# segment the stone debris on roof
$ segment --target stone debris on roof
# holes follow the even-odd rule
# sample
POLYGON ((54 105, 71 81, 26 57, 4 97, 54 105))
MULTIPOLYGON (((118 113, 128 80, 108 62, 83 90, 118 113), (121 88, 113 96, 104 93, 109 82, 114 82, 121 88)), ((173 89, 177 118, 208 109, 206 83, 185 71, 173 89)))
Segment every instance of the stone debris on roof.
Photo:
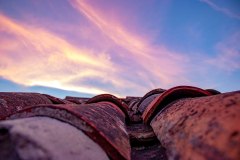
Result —
POLYGON ((76 97, 67 97, 62 99, 49 95, 37 93, 0 92, 0 159, 12 160, 13 159, 49 159, 53 160, 62 159, 108 159, 119 160, 123 159, 128 160, 144 160, 191 159, 223 159, 240 160, 240 91, 225 93, 221 93, 212 89, 202 89, 190 86, 179 86, 167 90, 159 88, 153 90, 147 93, 142 97, 134 97, 118 98, 113 95, 107 94, 98 95, 92 98, 76 97))

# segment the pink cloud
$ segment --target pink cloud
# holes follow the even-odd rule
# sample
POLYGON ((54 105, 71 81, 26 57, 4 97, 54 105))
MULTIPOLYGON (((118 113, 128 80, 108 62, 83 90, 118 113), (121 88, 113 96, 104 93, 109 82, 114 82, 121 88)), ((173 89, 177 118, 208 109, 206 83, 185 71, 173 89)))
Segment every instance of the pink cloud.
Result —
MULTIPOLYGON (((90 21, 94 25, 107 37, 114 43, 123 49, 124 49, 126 60, 131 61, 136 64, 134 69, 138 70, 141 69, 144 71, 139 71, 139 75, 143 77, 140 78, 146 79, 148 85, 152 83, 152 88, 160 85, 165 86, 176 83, 180 79, 184 80, 184 75, 186 67, 185 65, 188 61, 188 57, 182 54, 171 51, 161 45, 152 45, 150 41, 144 37, 141 33, 135 34, 127 29, 127 26, 117 21, 118 17, 110 16, 104 12, 101 8, 93 7, 87 3, 89 1, 78 0, 70 1, 74 7, 90 21), (150 76, 152 80, 147 80, 150 76), (175 78, 178 77, 178 80, 175 78)), ((134 32, 137 33, 137 31, 134 32)))
POLYGON ((48 25, 38 24, 36 19, 34 23, 25 23, 14 20, 0 13, 0 25, 1 43, 0 50, 1 57, 0 62, 0 75, 15 82, 26 85, 40 85, 58 88, 68 90, 79 91, 93 94, 110 93, 117 95, 137 95, 146 93, 150 89, 158 87, 169 88, 167 87, 190 82, 185 76, 188 72, 189 68, 189 58, 183 54, 171 50, 160 44, 152 44, 150 38, 145 36, 136 29, 133 33, 127 25, 118 21, 118 17, 110 16, 100 8, 89 5, 87 1, 70 1, 73 6, 81 14, 77 16, 84 15, 89 22, 85 22, 73 24, 62 24, 56 25, 58 32, 60 29, 64 33, 74 31, 74 34, 78 36, 81 43, 74 42, 66 38, 67 36, 53 31, 55 25, 51 25, 50 21, 48 25), (88 79, 100 82, 104 84, 109 84, 113 89, 107 89, 102 86, 90 83, 85 85, 80 83, 88 79), (52 27, 50 31, 46 26, 52 27), (63 25, 63 29, 58 27, 63 25))
POLYGON ((99 53, 97 54, 90 50, 85 48, 80 48, 72 45, 57 35, 42 28, 27 25, 13 20, 1 14, 0 17, 0 24, 1 42, 0 51, 1 56, 0 63, 0 75, 15 82, 26 85, 40 85, 76 91, 80 91, 88 93, 97 94, 107 92, 98 88, 86 88, 83 86, 73 86, 67 82, 76 77, 81 78, 92 76, 98 77, 103 79, 108 74, 115 74, 118 68, 114 68, 112 63, 108 56, 104 53, 99 53))

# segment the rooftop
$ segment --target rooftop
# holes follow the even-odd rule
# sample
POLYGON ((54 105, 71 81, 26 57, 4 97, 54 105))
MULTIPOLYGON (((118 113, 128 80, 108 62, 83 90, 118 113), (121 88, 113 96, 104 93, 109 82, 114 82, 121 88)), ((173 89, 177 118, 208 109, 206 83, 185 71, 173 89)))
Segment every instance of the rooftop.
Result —
POLYGON ((116 96, 108 94, 103 94, 90 98, 66 96, 65 100, 50 95, 37 93, 5 92, 0 92, 0 159, 79 159, 106 159, 147 160, 160 159, 164 160, 169 159, 225 159, 240 160, 240 91, 221 93, 212 89, 205 89, 189 86, 178 86, 167 90, 159 88, 150 91, 142 97, 134 97, 128 96, 124 98, 117 98, 116 96))

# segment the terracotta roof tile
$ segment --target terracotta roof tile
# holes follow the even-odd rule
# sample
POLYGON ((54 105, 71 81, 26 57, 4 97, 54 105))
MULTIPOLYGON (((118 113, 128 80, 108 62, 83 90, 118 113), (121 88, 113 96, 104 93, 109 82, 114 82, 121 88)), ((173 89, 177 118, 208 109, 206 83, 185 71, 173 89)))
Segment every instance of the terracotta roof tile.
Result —
POLYGON ((184 99, 176 101, 166 108, 151 121, 151 125, 158 138, 166 149, 169 159, 190 159, 194 156, 194 159, 232 159, 236 160, 240 159, 240 109, 240 92, 232 92, 230 93, 220 94, 212 96, 197 98, 184 99))
MULTIPOLYGON (((57 98, 49 95, 34 93, 0 93, 0 118, 9 120, 40 116, 53 118, 69 124, 75 127, 85 134, 105 151, 110 159, 130 159, 137 160, 160 159, 164 160, 169 159, 187 159, 193 157, 204 159, 231 159, 235 160, 239 159, 240 147, 240 141, 239 137, 240 129, 238 123, 240 123, 239 115, 240 99, 240 92, 236 92, 224 94, 212 89, 205 90, 196 87, 186 86, 179 86, 167 90, 161 89, 155 89, 147 93, 142 97, 134 97, 118 98, 109 94, 98 95, 92 98, 72 97, 68 96, 64 99, 57 98)), ((0 141, 3 139, 0 133, 0 141)), ((6 153, 12 151, 6 149, 6 153)), ((0 126, 5 121, 0 122, 0 126)), ((4 152, 0 152, 0 155, 4 152)))
POLYGON ((109 156, 115 159, 130 159, 130 147, 129 140, 125 125, 125 116, 123 112, 117 106, 112 103, 106 102, 95 103, 78 105, 65 104, 57 105, 41 105, 29 107, 16 113, 9 117, 10 119, 23 118, 37 116, 45 116, 54 118, 71 124, 80 129, 103 148, 109 156))
POLYGON ((170 89, 166 91, 161 94, 150 103, 144 112, 142 116, 145 123, 149 123, 154 116, 159 112, 166 106, 172 102, 179 99, 186 98, 196 97, 207 96, 212 95, 212 93, 202 89, 196 87, 188 86, 179 86, 170 89))
POLYGON ((128 106, 122 101, 118 98, 110 94, 101 94, 87 100, 86 103, 87 104, 101 102, 109 102, 113 104, 114 104, 120 108, 125 115, 127 121, 129 121, 128 110, 128 106))
POLYGON ((16 113, 16 112, 25 108, 29 106, 32 106, 40 104, 52 104, 52 101, 51 101, 45 96, 41 94, 37 93, 32 93, 8 92, 0 92, 0 119, 11 114, 16 113))
POLYGON ((75 97, 70 96, 66 96, 65 100, 72 102, 76 104, 82 104, 87 102, 89 98, 75 97))
POLYGON ((72 102, 67 100, 58 98, 50 95, 44 94, 42 95, 46 96, 53 104, 76 104, 72 102))
POLYGON ((29 159, 29 160, 38 159, 65 160, 67 159, 74 160, 84 159, 88 159, 107 160, 108 156, 107 155, 102 148, 80 130, 67 123, 51 118, 41 116, 43 117, 36 117, 24 118, 12 120, 7 120, 0 123, 0 160, 29 159))

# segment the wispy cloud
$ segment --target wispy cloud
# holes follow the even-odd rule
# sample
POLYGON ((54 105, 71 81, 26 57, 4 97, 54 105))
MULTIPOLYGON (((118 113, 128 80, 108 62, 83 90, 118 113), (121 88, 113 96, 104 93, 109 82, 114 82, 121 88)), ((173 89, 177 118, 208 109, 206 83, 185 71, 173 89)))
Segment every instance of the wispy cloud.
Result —
MULTIPOLYGON (((127 26, 116 21, 117 17, 108 16, 108 14, 96 7, 93 8, 87 1, 79 0, 70 1, 75 8, 97 27, 103 33, 116 44, 121 47, 125 50, 125 57, 134 63, 139 64, 133 68, 137 70, 141 69, 145 71, 142 72, 140 71, 141 78, 145 78, 150 77, 154 87, 161 85, 165 86, 176 83, 176 76, 180 79, 184 76, 185 70, 185 65, 188 60, 188 58, 182 54, 172 52, 163 46, 159 45, 152 45, 151 42, 144 38, 141 33, 135 34, 127 29, 127 26)), ((148 79, 147 84, 151 83, 148 79)), ((137 31, 134 32, 137 33, 137 31)))
POLYGON ((240 70, 240 48, 239 44, 240 40, 240 31, 238 31, 225 40, 221 42, 219 42, 216 46, 218 53, 215 57, 208 59, 206 62, 219 68, 222 70, 227 71, 233 71, 240 70))
POLYGON ((226 8, 222 7, 219 6, 210 0, 200 0, 200 1, 205 3, 215 10, 220 12, 232 18, 234 18, 240 20, 240 13, 235 13, 232 11, 226 8))
MULTIPOLYGON (((0 13, 0 76, 17 83, 29 86, 38 85, 51 87, 94 94, 98 94, 107 92, 117 95, 142 95, 152 88, 160 87, 167 88, 175 85, 192 84, 191 80, 187 79, 192 75, 199 74, 199 70, 204 70, 204 76, 209 73, 208 70, 213 64, 223 70, 239 69, 238 58, 239 60, 239 49, 222 45, 219 45, 220 52, 215 58, 204 57, 199 61, 196 57, 195 58, 162 45, 160 41, 154 43, 150 40, 154 39, 147 31, 143 35, 141 26, 130 26, 134 23, 127 24, 126 21, 131 21, 131 15, 123 16, 130 18, 122 22, 122 18, 120 14, 109 15, 101 6, 93 5, 89 1, 79 0, 68 1, 73 7, 69 6, 69 10, 75 8, 74 12, 75 16, 79 16, 81 20, 72 23, 64 22, 56 22, 46 21, 31 20, 31 16, 26 18, 20 22, 0 13), (131 28, 135 28, 134 32, 131 28)), ((239 41, 236 37, 234 41, 239 41)))
POLYGON ((42 28, 27 25, 13 20, 0 13, 0 28, 1 40, 0 52, 1 56, 0 61, 0 75, 15 82, 26 85, 39 85, 53 87, 70 90, 83 92, 87 93, 96 94, 107 92, 99 88, 93 87, 92 88, 88 87, 72 85, 68 82, 75 77, 82 78, 93 76, 103 80, 108 75, 114 75, 117 70, 113 65, 108 55, 104 53, 95 53, 91 50, 84 48, 79 48, 72 45, 59 36, 42 28))

